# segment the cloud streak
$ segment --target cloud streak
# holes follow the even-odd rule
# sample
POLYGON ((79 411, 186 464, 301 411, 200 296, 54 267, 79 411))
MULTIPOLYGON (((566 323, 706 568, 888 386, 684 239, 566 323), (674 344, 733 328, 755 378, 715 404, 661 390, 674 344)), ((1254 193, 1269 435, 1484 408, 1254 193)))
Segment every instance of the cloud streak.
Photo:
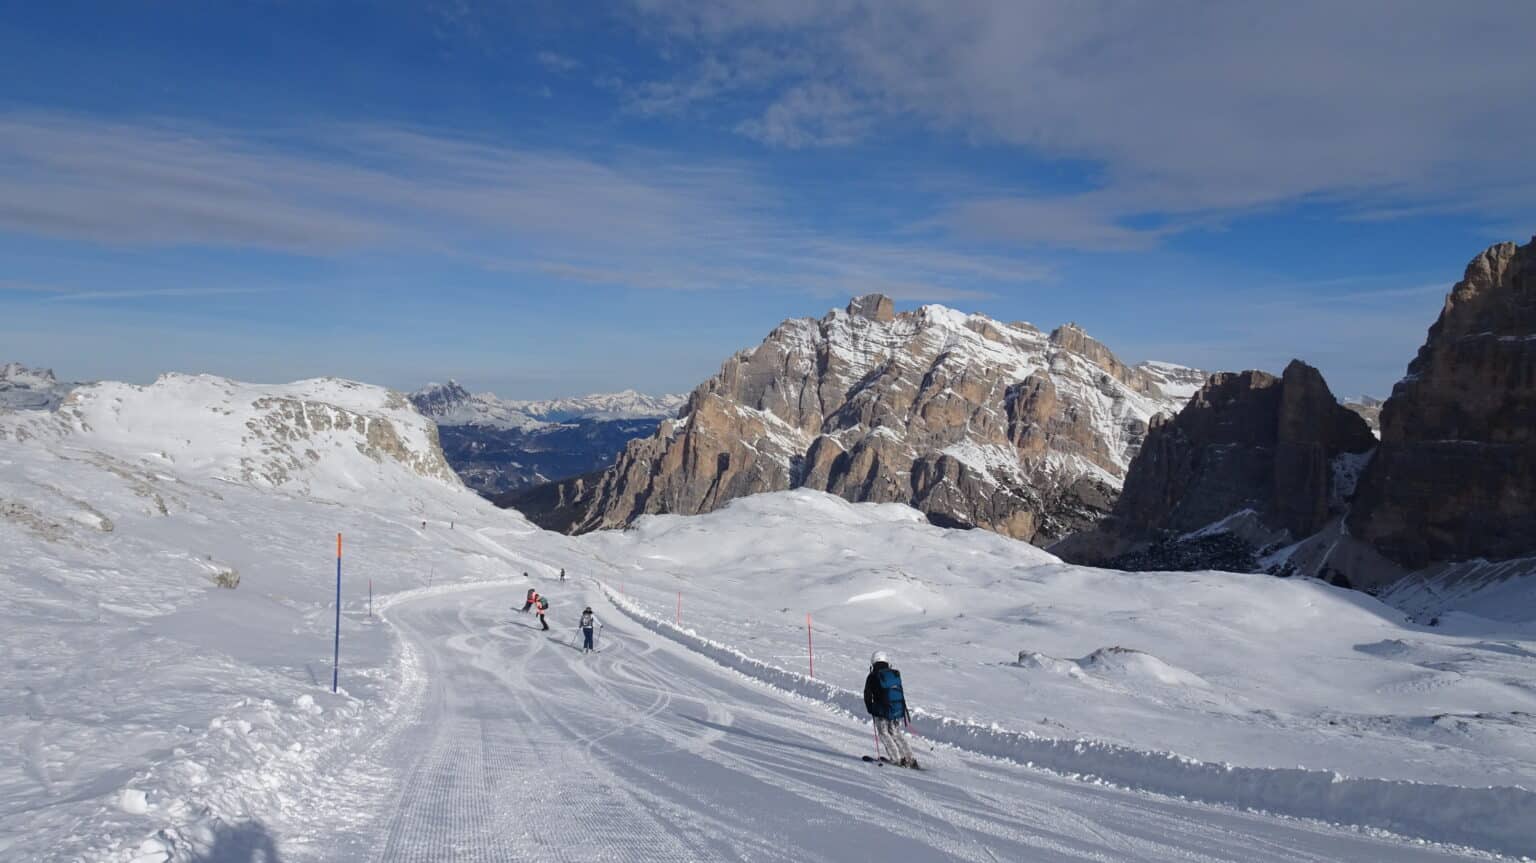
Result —
POLYGON ((895 286, 915 300, 974 296, 989 288, 1035 283, 1049 274, 1039 266, 1010 255, 986 254, 916 237, 899 245, 802 228, 779 193, 739 164, 671 160, 637 150, 604 161, 387 127, 341 126, 257 135, 173 122, 116 123, 56 115, 0 114, 0 230, 117 246, 234 248, 319 257, 398 251, 449 255, 588 283, 664 289, 748 288, 847 292, 880 285, 895 286))
POLYGON ((1536 113, 1526 110, 1536 59, 1527 42, 1536 25, 1536 5, 1515 0, 1458 4, 1393 0, 1251 4, 1021 0, 831 0, 827 2, 632 0, 670 53, 691 45, 708 63, 669 82, 672 90, 704 99, 732 99, 736 130, 767 145, 789 148, 858 144, 913 125, 966 139, 1016 147, 1040 157, 1087 161, 1099 168, 1086 188, 1065 196, 1018 191, 955 207, 948 223, 958 231, 1052 246, 1143 248, 1181 230, 1279 206, 1323 201, 1366 219, 1418 213, 1472 212, 1493 220, 1530 216, 1536 176, 1527 143, 1536 139, 1536 113), (766 45, 803 45, 800 67, 750 74, 766 45), (1137 226, 1151 216, 1162 224, 1156 231, 1137 226), (689 88, 707 75, 713 87, 689 88))

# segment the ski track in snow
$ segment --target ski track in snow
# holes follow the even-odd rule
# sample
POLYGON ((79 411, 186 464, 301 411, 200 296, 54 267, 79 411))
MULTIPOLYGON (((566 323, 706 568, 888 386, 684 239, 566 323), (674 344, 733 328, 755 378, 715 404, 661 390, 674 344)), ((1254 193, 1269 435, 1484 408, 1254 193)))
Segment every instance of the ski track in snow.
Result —
POLYGON ((927 771, 915 773, 859 761, 872 746, 867 725, 737 675, 611 611, 594 655, 580 652, 576 632, 557 617, 549 634, 511 605, 517 586, 428 590, 390 603, 386 615, 420 665, 425 684, 413 719, 403 721, 360 755, 357 776, 388 777, 375 822, 336 842, 283 848, 283 860, 394 861, 843 861, 847 860, 1214 861, 1462 860, 1456 849, 1409 844, 1376 833, 1202 805, 1080 782, 915 739, 927 771))

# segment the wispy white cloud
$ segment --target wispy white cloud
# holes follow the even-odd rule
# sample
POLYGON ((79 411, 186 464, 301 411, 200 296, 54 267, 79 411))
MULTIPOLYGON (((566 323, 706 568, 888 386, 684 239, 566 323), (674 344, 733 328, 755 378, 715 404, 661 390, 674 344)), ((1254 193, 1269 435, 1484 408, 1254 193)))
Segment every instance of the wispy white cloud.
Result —
POLYGON ((875 123, 874 113, 868 106, 839 88, 819 83, 795 86, 777 98, 760 116, 744 120, 735 127, 738 132, 767 144, 793 149, 846 145, 862 140, 875 123))
POLYGON ((542 66, 552 71, 563 73, 574 71, 582 66, 581 62, 572 57, 548 50, 537 52, 534 58, 542 66))
POLYGON ((998 286, 1038 282, 1045 271, 1025 259, 952 246, 931 235, 906 237, 898 244, 809 229, 793 214, 779 191, 740 164, 679 159, 635 150, 602 160, 376 125, 284 130, 262 136, 176 122, 119 123, 56 115, 0 114, 0 230, 130 247, 225 247, 316 257, 396 250, 444 254, 471 261, 516 262, 524 269, 596 283, 667 289, 740 288, 848 292, 885 284, 916 299, 971 296, 998 286))
MULTIPOLYGON (((1391 218, 1418 213, 1468 212, 1501 224, 1536 214, 1529 201, 1536 179, 1527 144, 1536 138, 1536 113, 1526 110, 1536 59, 1527 42, 1536 25, 1536 4, 1513 0, 1462 4, 1368 0, 1344 4, 1314 0, 1270 5, 1038 0, 831 0, 823 2, 632 0, 673 56, 688 45, 708 59, 707 80, 736 81, 749 53, 791 42, 801 49, 800 66, 775 78, 747 75, 758 88, 705 87, 699 98, 728 98, 737 131, 767 144, 789 148, 877 142, 886 131, 918 127, 1101 166, 1090 195, 997 194, 953 210, 955 228, 1048 245, 1138 247, 1212 220, 1300 202, 1329 202, 1363 217, 1391 218), (1132 228, 1150 217, 1164 226, 1155 232, 1132 228), (1476 49, 1447 34, 1476 34, 1476 49)), ((702 79, 699 69, 685 69, 665 82, 677 88, 702 79)))
POLYGON ((210 287, 190 287, 186 288, 164 288, 72 291, 55 293, 46 298, 47 302, 119 301, 147 298, 199 298, 274 293, 279 292, 279 288, 233 287, 228 288, 210 287))

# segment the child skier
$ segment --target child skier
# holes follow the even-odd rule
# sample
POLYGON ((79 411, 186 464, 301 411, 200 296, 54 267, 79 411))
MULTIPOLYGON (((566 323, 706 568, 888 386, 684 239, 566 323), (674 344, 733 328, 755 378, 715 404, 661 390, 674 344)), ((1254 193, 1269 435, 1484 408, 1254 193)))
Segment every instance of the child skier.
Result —
POLYGON ((533 588, 529 588, 526 595, 525 604, 521 610, 523 613, 527 613, 530 609, 538 601, 539 597, 537 591, 533 588))
POLYGON ((549 631, 550 629, 546 619, 546 614, 549 607, 549 603, 545 597, 535 594, 535 610, 543 631, 549 631))
POLYGON ((594 642, 595 629, 602 625, 596 621, 591 607, 587 606, 582 612, 578 628, 582 631, 584 640, 583 653, 595 650, 594 642))
POLYGON ((909 717, 899 671, 892 667, 885 651, 877 650, 872 654, 870 671, 866 679, 864 697, 866 708, 873 720, 878 741, 883 747, 889 760, 903 767, 918 768, 918 763, 911 753, 901 723, 909 717))

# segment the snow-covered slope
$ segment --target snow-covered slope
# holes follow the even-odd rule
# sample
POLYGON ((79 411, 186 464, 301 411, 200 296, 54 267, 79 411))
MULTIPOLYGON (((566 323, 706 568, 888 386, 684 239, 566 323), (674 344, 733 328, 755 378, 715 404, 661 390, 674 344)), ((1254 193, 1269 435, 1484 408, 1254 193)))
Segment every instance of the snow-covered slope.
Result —
POLYGON ((511 536, 538 535, 516 515, 495 509, 457 481, 436 446, 435 428, 400 396, 377 387, 330 379, 267 387, 202 376, 169 375, 148 386, 105 383, 79 387, 56 412, 0 412, 0 751, 0 860, 128 860, 203 859, 225 830, 249 817, 291 826, 322 817, 345 828, 348 787, 375 780, 347 774, 337 752, 370 738, 401 704, 401 664, 385 632, 366 617, 368 586, 381 594, 443 581, 512 575, 512 564, 490 556, 472 526, 511 536), (336 534, 345 534, 342 694, 330 694, 336 534))
POLYGON ((936 529, 906 506, 858 504, 804 490, 744 498, 700 517, 647 516, 629 531, 594 533, 579 540, 603 558, 630 567, 615 589, 669 621, 679 614, 686 628, 780 667, 806 673, 806 614, 813 616, 816 676, 854 688, 873 648, 888 649, 902 669, 912 704, 927 711, 1051 737, 1087 738, 1210 761, 1279 768, 1324 767, 1348 774, 1435 783, 1536 786, 1536 626, 1454 614, 1435 628, 1412 624, 1404 613, 1367 596, 1310 579, 1219 573, 1127 573, 1066 565, 1042 550, 985 533, 936 529))
POLYGON ((1204 384, 1209 376, 1208 372, 1177 364, 1160 361, 1146 361, 1137 364, 1136 368, 1147 374, 1155 381, 1162 392, 1169 396, 1186 401, 1194 395, 1204 384))
POLYGON ((500 429, 529 430, 551 424, 581 419, 594 420, 646 419, 673 416, 685 401, 682 395, 651 396, 631 390, 613 393, 545 400, 504 400, 491 393, 472 394, 451 379, 447 384, 432 383, 411 394, 410 398, 420 411, 443 425, 469 425, 500 429))
POLYGON ((1142 860, 1240 860, 1250 836, 1271 850, 1265 860, 1311 859, 1447 859, 1457 852, 1239 811, 1251 807, 1496 849, 1536 848, 1522 821, 1529 794, 1460 786, 1532 784, 1533 636, 1528 627, 1459 615, 1426 629, 1365 596, 1302 580, 1214 574, 1134 575, 1066 566, 1041 550, 989 533, 939 530, 905 505, 855 504, 809 490, 747 498, 709 516, 643 518, 634 531, 568 539, 492 507, 445 472, 429 423, 384 389, 331 379, 267 386, 172 375, 144 388, 105 383, 79 389, 58 411, 0 415, 0 734, 0 840, 0 859, 133 861, 442 859, 488 847, 553 858, 691 848, 693 859, 844 859, 852 846, 846 830, 805 829, 786 847, 781 830, 818 812, 858 818, 860 842, 902 841, 920 859, 984 859, 983 842, 1022 860, 1048 833, 1053 847, 1142 860), (849 753, 868 733, 854 718, 735 679, 604 604, 606 653, 591 662, 565 647, 580 602, 602 603, 594 577, 651 613, 748 652, 764 667, 800 668, 806 611, 815 616, 816 678, 843 692, 857 688, 874 645, 894 650, 924 730, 948 715, 933 774, 857 783, 863 797, 847 805, 849 753), (553 596, 555 633, 543 636, 506 608, 530 583, 553 596), (345 534, 339 694, 330 693, 337 533, 345 534), (931 844, 902 831, 913 817, 943 833, 931 844), (1377 785, 1336 779, 1328 771, 1425 783, 1377 785), (1067 778, 1113 770, 1118 789, 1067 778), (604 836, 604 820, 652 833, 604 836), (506 830, 530 823, 553 827, 511 838, 506 830), (1276 771, 1302 762, 1323 772, 1276 771))
POLYGON ((328 378, 277 386, 250 385, 208 375, 167 374, 148 387, 109 382, 77 387, 55 412, 0 418, 0 441, 42 439, 68 448, 87 441, 92 451, 167 469, 176 468, 223 480, 297 490, 313 496, 335 499, 358 493, 380 494, 402 472, 453 487, 460 485, 442 455, 433 424, 420 417, 402 395, 368 385, 328 378))

